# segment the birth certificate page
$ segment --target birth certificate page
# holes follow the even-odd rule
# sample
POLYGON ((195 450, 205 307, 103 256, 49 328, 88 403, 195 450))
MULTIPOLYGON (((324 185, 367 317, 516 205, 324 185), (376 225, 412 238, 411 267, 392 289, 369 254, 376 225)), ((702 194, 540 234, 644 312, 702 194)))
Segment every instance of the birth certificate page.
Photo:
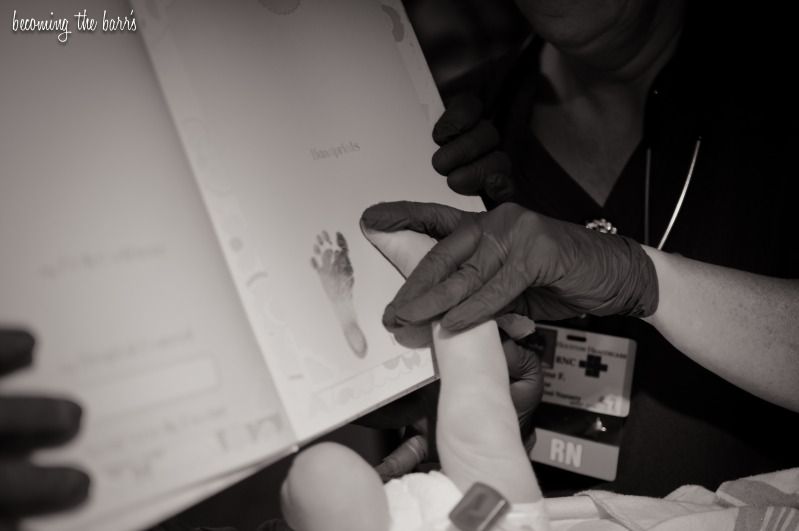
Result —
POLYGON ((401 285, 401 276, 375 251, 359 231, 359 217, 365 208, 380 201, 415 200, 449 203, 471 211, 482 208, 478 199, 456 196, 432 169, 432 126, 443 109, 401 3, 370 0, 257 0, 177 0, 169 3, 133 1, 146 23, 142 32, 168 103, 254 329, 299 438, 303 440, 346 421, 434 377, 430 351, 412 351, 396 344, 381 324, 382 311, 401 285))
MULTIPOLYGON (((89 503, 77 511, 31 522, 32 529, 116 529, 145 525, 145 513, 166 494, 291 450, 295 439, 249 325, 139 34, 73 34, 65 45, 57 43, 55 34, 16 34, 4 29, 0 34, 0 111, 0 326, 24 326, 37 337, 33 367, 0 378, 2 394, 42 394, 69 397, 83 406, 82 430, 72 443, 34 457, 41 462, 79 465, 92 479, 89 503)), ((102 16, 103 10, 124 16, 131 10, 126 1, 19 2, 18 16, 68 16, 86 8, 90 16, 102 16)))

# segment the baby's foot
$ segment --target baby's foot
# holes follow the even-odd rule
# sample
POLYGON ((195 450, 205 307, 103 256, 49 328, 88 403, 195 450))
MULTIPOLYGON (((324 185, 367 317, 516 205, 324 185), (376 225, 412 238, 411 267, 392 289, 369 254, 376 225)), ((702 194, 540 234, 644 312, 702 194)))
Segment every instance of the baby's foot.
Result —
POLYGON ((314 252, 316 256, 311 259, 311 264, 318 274, 327 295, 332 304, 347 342, 354 353, 359 357, 364 357, 367 352, 367 344, 366 339, 357 322, 352 296, 354 281, 354 273, 348 254, 347 242, 341 233, 336 233, 336 244, 333 244, 328 233, 324 231, 317 236, 317 242, 314 246, 314 252))
POLYGON ((378 474, 365 460, 352 450, 336 443, 324 442, 306 449, 296 456, 281 490, 281 505, 284 516, 293 529, 300 531, 381 531, 389 529, 390 523, 388 502, 378 474))

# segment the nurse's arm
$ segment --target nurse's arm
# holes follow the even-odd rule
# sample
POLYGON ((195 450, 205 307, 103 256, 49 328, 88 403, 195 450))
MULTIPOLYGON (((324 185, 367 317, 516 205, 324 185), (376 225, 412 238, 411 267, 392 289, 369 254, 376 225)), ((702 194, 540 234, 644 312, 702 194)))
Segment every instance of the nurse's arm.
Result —
POLYGON ((655 326, 661 334, 677 348, 699 364, 739 387, 765 400, 799 412, 799 280, 778 279, 709 264, 643 247, 654 263, 658 278, 660 297, 657 311, 645 320, 655 326))

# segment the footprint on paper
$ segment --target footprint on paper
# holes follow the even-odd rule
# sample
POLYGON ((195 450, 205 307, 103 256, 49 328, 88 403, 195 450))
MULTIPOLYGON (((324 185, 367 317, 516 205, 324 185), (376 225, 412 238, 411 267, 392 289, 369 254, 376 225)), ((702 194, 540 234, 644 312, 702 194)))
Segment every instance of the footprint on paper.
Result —
POLYGON ((367 344, 366 339, 357 322, 353 301, 354 272, 349 258, 347 242, 341 233, 336 233, 336 243, 333 243, 327 231, 322 231, 317 237, 311 264, 318 274, 328 298, 332 304, 342 330, 351 349, 358 357, 363 358, 367 352, 367 344))
POLYGON ((405 28, 399 13, 393 8, 385 4, 381 4, 382 9, 390 19, 392 26, 392 32, 395 42, 402 42, 405 36, 405 28))

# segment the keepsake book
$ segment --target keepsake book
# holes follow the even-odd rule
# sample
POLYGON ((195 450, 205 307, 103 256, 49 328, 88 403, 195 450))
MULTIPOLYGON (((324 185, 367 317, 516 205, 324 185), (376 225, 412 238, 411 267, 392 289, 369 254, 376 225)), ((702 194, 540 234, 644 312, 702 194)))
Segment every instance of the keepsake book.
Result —
POLYGON ((136 529, 155 523, 330 430, 435 378, 430 351, 400 347, 381 325, 382 311, 403 280, 359 233, 359 214, 372 203, 400 199, 443 202, 474 211, 482 208, 478 199, 455 196, 431 167, 431 129, 443 107, 400 0, 219 0, 49 1, 3 4, 7 17, 68 18, 85 9, 89 17, 134 16, 136 32, 74 32, 61 44, 53 33, 0 32, 0 326, 24 326, 38 337, 34 366, 0 380, 2 393, 42 393, 73 398, 84 406, 82 430, 72 443, 35 454, 38 462, 76 464, 92 475, 91 499, 81 509, 27 522, 32 529, 136 529))

